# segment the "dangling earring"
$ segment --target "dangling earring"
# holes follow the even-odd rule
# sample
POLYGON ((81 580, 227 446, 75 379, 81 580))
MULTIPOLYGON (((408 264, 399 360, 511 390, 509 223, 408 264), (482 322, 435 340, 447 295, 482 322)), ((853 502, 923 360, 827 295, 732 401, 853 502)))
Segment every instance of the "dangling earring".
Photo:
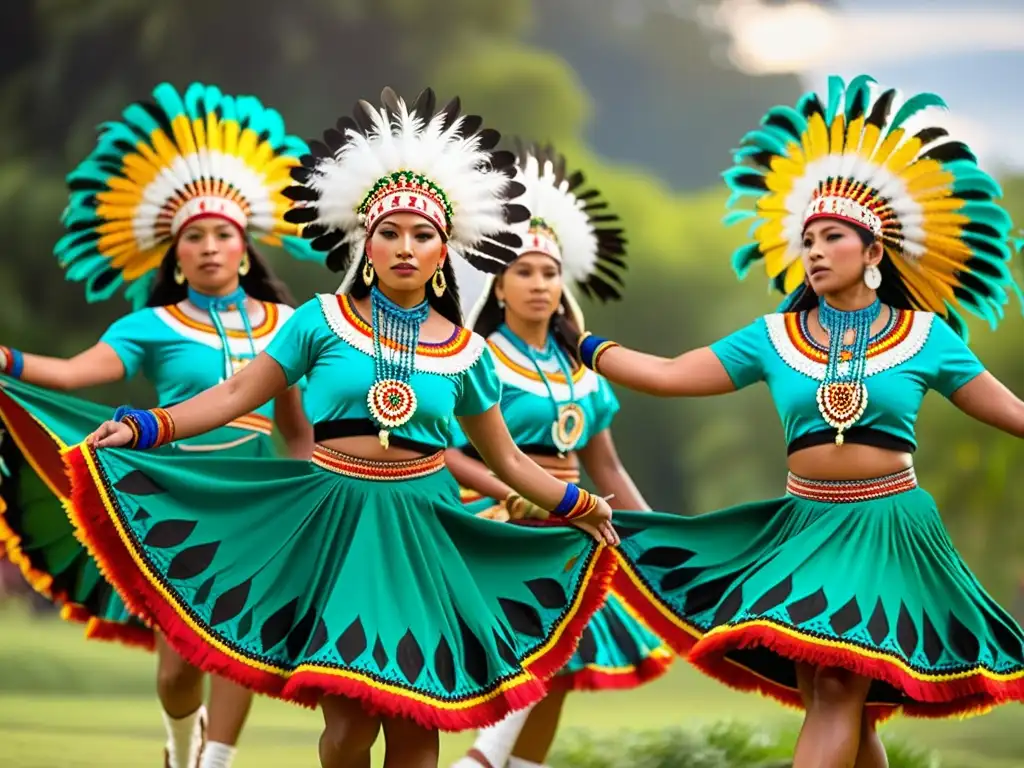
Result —
POLYGON ((502 298, 498 298, 497 297, 496 302, 499 308, 500 309, 504 310, 505 306, 505 302, 502 298))
POLYGON ((447 287, 446 280, 441 263, 439 264, 432 278, 432 287, 435 294, 438 298, 442 297, 447 287))
POLYGON ((868 265, 865 269, 863 275, 863 281, 867 288, 873 291, 877 291, 882 282, 882 274, 878 267, 874 265, 868 265))
POLYGON ((251 268, 251 264, 248 252, 246 252, 243 256, 238 269, 238 273, 240 276, 244 276, 248 274, 251 268))
POLYGON ((176 284, 181 285, 185 284, 186 280, 184 275, 181 269, 180 264, 177 264, 175 268, 173 277, 176 284))
POLYGON ((559 315, 564 315, 565 313, 565 309, 564 305, 560 302, 558 305, 556 312, 559 315))
POLYGON ((372 284, 374 279, 375 273, 372 263, 368 255, 367 254, 362 273, 362 277, 364 284, 369 288, 372 284))

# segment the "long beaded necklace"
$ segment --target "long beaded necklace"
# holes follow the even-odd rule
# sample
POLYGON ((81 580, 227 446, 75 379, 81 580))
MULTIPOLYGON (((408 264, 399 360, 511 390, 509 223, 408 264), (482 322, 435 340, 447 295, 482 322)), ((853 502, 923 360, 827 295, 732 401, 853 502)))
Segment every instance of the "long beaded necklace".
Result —
POLYGON ((511 331, 506 325, 502 324, 497 330, 521 352, 529 358, 546 389, 555 411, 555 419, 550 430, 553 442, 560 455, 564 456, 575 449, 582 437, 585 424, 585 413, 576 401, 571 369, 567 360, 557 344, 549 337, 540 357, 545 360, 555 359, 569 389, 569 401, 561 404, 556 397, 546 373, 542 368, 536 352, 511 331))
POLYGON ((817 401, 820 412, 826 423, 837 430, 835 445, 842 445, 844 441, 843 432, 857 422, 865 411, 869 395, 864 381, 871 326, 881 313, 881 302, 877 299, 867 307, 853 311, 842 311, 829 306, 824 298, 820 298, 818 320, 829 336, 829 352, 824 379, 817 389, 817 401), (851 331, 855 334, 852 344, 846 344, 846 337, 851 331))
POLYGON ((220 340, 224 358, 224 378, 230 378, 235 372, 227 333, 220 317, 221 312, 229 311, 234 308, 238 310, 246 334, 249 341, 253 359, 257 356, 256 349, 247 309, 247 294, 240 285, 235 291, 228 295, 220 297, 202 294, 189 285, 187 292, 188 300, 199 309, 207 311, 220 340))
POLYGON ((417 396, 409 382, 415 367, 420 327, 429 315, 429 305, 426 300, 411 308, 400 307, 389 299, 375 285, 371 290, 371 318, 375 372, 373 385, 366 396, 371 418, 379 429, 378 437, 383 448, 388 449, 390 432, 408 422, 417 408, 417 396))

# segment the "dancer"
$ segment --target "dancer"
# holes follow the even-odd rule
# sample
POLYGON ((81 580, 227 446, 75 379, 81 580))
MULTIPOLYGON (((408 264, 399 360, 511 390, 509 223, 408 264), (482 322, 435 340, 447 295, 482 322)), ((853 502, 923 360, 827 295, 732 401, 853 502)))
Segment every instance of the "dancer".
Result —
MULTIPOLYGON (((178 403, 234 375, 266 347, 293 313, 290 296, 252 246, 249 236, 284 246, 297 257, 318 257, 282 215, 291 203, 281 192, 290 182, 289 170, 308 149, 302 141, 286 134, 280 115, 250 96, 227 96, 214 87, 195 83, 181 95, 166 83, 155 88, 152 101, 128 106, 121 122, 106 124, 94 151, 68 178, 72 196, 63 218, 68 231, 54 249, 69 279, 84 283, 88 301, 107 300, 121 288, 139 309, 114 323, 95 346, 67 360, 0 349, 0 417, 12 437, 1 444, 11 475, 0 487, 0 529, 9 553, 39 591, 61 604, 64 617, 87 622, 87 636, 158 648, 157 687, 168 735, 164 763, 167 768, 191 768, 198 763, 205 724, 202 672, 175 653, 147 625, 130 614, 78 539, 62 506, 71 496, 59 452, 87 436, 112 410, 59 392, 129 378, 140 372, 154 385, 161 405, 178 403)), ((272 419, 276 421, 291 456, 306 458, 312 451, 312 430, 304 415, 299 391, 294 387, 220 428, 168 445, 162 453, 220 461, 273 456, 272 419)), ((229 767, 251 702, 251 692, 225 680, 211 680, 208 744, 202 750, 202 768, 229 767)))
POLYGON ((864 75, 846 84, 832 77, 826 100, 809 93, 794 108, 775 107, 738 150, 737 166, 725 173, 734 197, 756 197, 756 211, 731 213, 730 219, 754 219, 756 241, 738 251, 733 261, 741 275, 760 260, 774 283, 789 294, 782 309, 711 345, 669 360, 629 350, 590 334, 579 342, 583 362, 613 382, 658 396, 704 396, 728 393, 765 380, 773 396, 789 443, 787 495, 685 520, 660 514, 621 518, 623 564, 615 583, 620 593, 702 671, 740 690, 757 690, 807 711, 793 761, 796 768, 884 766, 887 762, 873 724, 899 711, 918 717, 960 716, 1024 698, 1024 632, 983 589, 955 551, 929 494, 917 486, 912 461, 915 420, 926 389, 936 390, 969 416, 1024 438, 1024 404, 987 372, 962 339, 964 310, 997 325, 1010 292, 1021 295, 1010 273, 1009 218, 996 202, 1000 188, 980 167, 967 146, 923 121, 922 108, 944 105, 934 94, 919 94, 898 105, 894 90, 878 91, 864 75))
POLYGON ((363 101, 305 157, 289 195, 303 204, 288 213, 332 267, 347 271, 340 294, 321 295, 303 305, 264 352, 229 381, 171 408, 123 413, 65 456, 72 479, 72 514, 80 533, 130 605, 158 625, 186 659, 264 693, 323 710, 322 766, 368 765, 370 749, 381 727, 387 741, 386 766, 437 766, 438 730, 482 727, 543 697, 546 679, 567 662, 593 612, 604 600, 617 561, 607 545, 617 543, 607 502, 549 476, 512 444, 497 407, 501 387, 483 339, 462 328, 450 256, 496 271, 513 259, 522 241, 509 228, 530 214, 513 201, 524 189, 511 181, 515 156, 492 150, 500 136, 453 101, 438 111, 429 89, 410 108, 388 88, 378 109, 363 101), (143 449, 214 428, 259 405, 306 376, 305 402, 318 442, 310 463, 274 458, 256 463, 172 461, 143 449), (518 492, 590 534, 566 526, 541 530, 499 525, 465 514, 444 460, 452 414, 501 478, 518 492))
MULTIPOLYGON (((620 406, 607 382, 578 364, 575 345, 584 318, 569 286, 574 283, 582 293, 604 300, 619 298, 625 242, 615 216, 596 192, 585 188, 582 173, 568 171, 565 160, 548 148, 520 148, 519 164, 532 219, 517 258, 496 278, 486 279, 475 292, 460 290, 468 326, 487 338, 502 383, 501 410, 516 445, 553 476, 569 482, 580 482, 580 462, 615 509, 649 509, 619 460, 609 428, 620 406)), ((542 766, 555 737, 566 694, 573 690, 629 689, 662 675, 674 657, 671 649, 645 627, 612 595, 589 625, 573 658, 551 681, 549 694, 539 705, 512 713, 504 721, 481 731, 468 755, 456 763, 456 768, 493 768, 542 766)), ((459 434, 458 447, 448 450, 447 459, 468 510, 496 520, 548 517, 488 471, 475 449, 459 434)), ((471 284, 459 274, 460 285, 471 284)))

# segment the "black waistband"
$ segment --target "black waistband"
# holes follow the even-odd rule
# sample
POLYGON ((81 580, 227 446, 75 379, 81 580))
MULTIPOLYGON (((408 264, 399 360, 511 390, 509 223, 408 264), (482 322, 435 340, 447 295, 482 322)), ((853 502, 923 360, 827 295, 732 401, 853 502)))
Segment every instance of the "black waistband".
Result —
MULTIPOLYGON (((851 427, 843 432, 844 443, 861 444, 899 452, 914 453, 917 447, 911 442, 880 430, 866 427, 851 427)), ((830 429, 812 432, 801 436, 793 440, 787 448, 787 454, 791 455, 797 451, 814 446, 834 443, 836 431, 830 429)))
MULTIPOLYGON (((524 454, 536 456, 553 457, 559 457, 563 455, 555 447, 541 444, 525 444, 517 446, 524 454)), ((482 458, 476 449, 470 444, 467 445, 461 449, 464 454, 471 458, 482 461, 482 458)))
MULTIPOLYGON (((314 441, 318 443, 331 439, 360 436, 377 436, 380 430, 371 420, 363 418, 351 418, 317 422, 314 426, 314 441)), ((435 445, 430 445, 391 434, 389 438, 389 444, 399 448, 416 451, 426 454, 436 453, 440 448, 435 445)))

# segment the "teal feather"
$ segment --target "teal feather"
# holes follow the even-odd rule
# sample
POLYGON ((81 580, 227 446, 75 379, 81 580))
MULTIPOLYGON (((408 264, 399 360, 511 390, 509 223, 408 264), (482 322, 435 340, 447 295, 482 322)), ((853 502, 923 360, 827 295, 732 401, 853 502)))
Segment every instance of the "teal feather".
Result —
POLYGON ((843 79, 832 74, 828 79, 828 103, 825 118, 826 125, 831 125, 836 116, 839 112, 843 99, 845 91, 845 85, 843 79))
POLYGON ((741 140, 741 149, 752 148, 759 151, 769 151, 775 154, 782 155, 786 154, 786 139, 780 135, 780 131, 763 130, 752 131, 746 134, 741 140))
POLYGON ((309 153, 309 147, 305 140, 294 136, 287 136, 282 146, 281 152, 292 157, 300 157, 309 153))
POLYGON ((877 82, 872 76, 862 74, 852 79, 846 88, 845 106, 847 123, 854 118, 852 107, 857 100, 857 96, 859 92, 863 91, 862 106, 863 113, 866 113, 871 104, 870 93, 870 85, 877 82))
POLYGON ((315 250, 312 246, 312 241, 305 238, 286 235, 281 237, 282 243, 285 250, 289 252, 292 256, 304 261, 311 261, 323 265, 327 256, 327 252, 315 250))
POLYGON ((795 109, 787 105, 780 105, 770 109, 761 122, 762 130, 778 130, 789 140, 797 141, 799 137, 792 136, 785 130, 768 124, 772 118, 779 119, 793 126, 797 133, 801 134, 807 130, 807 122, 803 115, 795 109))
POLYGON ((753 264, 757 261, 762 258, 757 244, 749 244, 739 248, 732 254, 731 261, 732 267, 734 271, 740 279, 745 278, 753 264))
POLYGON ((723 224, 726 226, 732 226, 744 221, 757 218, 757 213, 752 210, 734 210, 728 212, 723 218, 723 224))
POLYGON ((147 111, 137 104, 132 104, 123 111, 123 116, 126 123, 134 127, 138 132, 147 137, 155 131, 163 128, 150 115, 147 111))
POLYGON ((109 262, 105 257, 97 253, 93 253, 92 255, 88 255, 69 264, 66 272, 68 279, 75 281, 82 281, 93 275, 104 271, 107 267, 109 262))
POLYGON ((154 273, 149 273, 128 285, 125 290, 125 296, 132 305, 134 311, 144 308, 149 298, 155 278, 154 273))
POLYGON ((907 100, 901 107, 891 121, 888 129, 887 134, 901 127, 905 121, 918 112, 929 107, 939 107, 945 109, 947 106, 944 100, 936 94, 928 93, 922 93, 914 96, 907 100))
MULTIPOLYGON (((123 274, 118 272, 117 276, 112 279, 100 289, 95 289, 95 278, 86 282, 86 300, 91 303, 94 302, 107 301, 124 283, 123 274)), ((105 273, 100 273, 97 277, 105 273)))
POLYGON ((976 221, 992 227, 1002 234, 1008 235, 1012 228, 1012 221, 1008 213, 1001 207, 993 203, 978 201, 969 201, 957 212, 976 221))
POLYGON ((170 122, 180 116, 187 116, 186 108, 179 93, 173 86, 168 83, 162 83, 155 88, 153 92, 153 98, 155 102, 166 115, 170 122))
POLYGON ((219 106, 222 116, 224 120, 233 121, 237 122, 239 119, 235 100, 232 98, 225 98, 219 106))
POLYGON ((960 173, 955 176, 952 186, 953 194, 959 196, 969 193, 981 193, 993 198, 998 198, 1002 196, 1002 190, 999 184, 990 176, 980 171, 973 174, 960 173))
POLYGON ((763 194, 764 190, 749 186, 742 181, 743 177, 747 177, 754 176, 764 178, 764 174, 756 169, 745 166, 735 166, 723 172, 722 175, 728 187, 738 192, 743 190, 748 194, 759 196, 763 194))

